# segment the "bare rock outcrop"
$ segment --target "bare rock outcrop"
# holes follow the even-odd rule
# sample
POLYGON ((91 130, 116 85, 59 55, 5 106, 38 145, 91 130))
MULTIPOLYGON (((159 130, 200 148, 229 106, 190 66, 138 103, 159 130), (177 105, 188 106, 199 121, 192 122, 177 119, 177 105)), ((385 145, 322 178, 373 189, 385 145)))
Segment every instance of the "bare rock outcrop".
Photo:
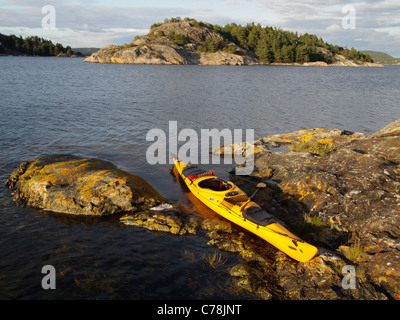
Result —
POLYGON ((84 61, 86 62, 105 63, 140 64, 152 64, 203 65, 249 65, 259 63, 255 57, 233 43, 226 44, 222 36, 206 26, 194 26, 192 21, 179 21, 166 23, 151 29, 147 35, 134 39, 130 44, 121 46, 110 45, 94 53, 84 61), (209 42, 210 40, 215 44, 223 44, 225 48, 230 48, 230 51, 202 52, 198 50, 199 45, 203 45, 209 42), (182 42, 170 40, 171 34, 180 35, 182 42))
POLYGON ((71 155, 47 155, 21 163, 17 171, 13 172, 5 184, 13 191, 13 197, 17 204, 62 213, 71 214, 103 216, 128 211, 135 211, 149 208, 165 201, 159 193, 142 178, 120 170, 111 163, 106 161, 90 158, 83 158, 71 155))
POLYGON ((309 236, 322 246, 336 252, 346 253, 357 247, 358 253, 347 259, 362 273, 364 282, 391 297, 396 295, 400 286, 400 196, 400 142, 399 119, 373 135, 367 135, 334 129, 316 129, 304 130, 286 134, 266 136, 259 142, 267 144, 275 143, 291 145, 291 152, 275 152, 267 151, 255 154, 255 169, 252 176, 274 182, 270 190, 260 190, 256 200, 294 228, 302 224, 305 216, 310 221, 324 221, 330 227, 322 232, 310 232, 309 236), (316 144, 329 146, 329 152, 321 156, 312 151, 316 144), (301 150, 292 147, 300 143, 306 147, 301 150))

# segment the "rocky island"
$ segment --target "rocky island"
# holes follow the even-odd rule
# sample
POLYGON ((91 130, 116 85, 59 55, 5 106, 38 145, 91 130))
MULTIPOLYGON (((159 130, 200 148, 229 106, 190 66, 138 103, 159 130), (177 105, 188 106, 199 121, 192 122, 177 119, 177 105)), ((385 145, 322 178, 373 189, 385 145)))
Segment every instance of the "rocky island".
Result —
MULTIPOLYGON (((67 155, 56 155, 44 156, 22 163, 6 182, 7 186, 13 190, 13 197, 17 204, 70 214, 97 215, 121 214, 120 223, 179 235, 196 234, 201 230, 207 231, 208 243, 224 251, 235 253, 241 256, 242 263, 226 271, 231 274, 238 288, 246 290, 263 299, 398 299, 400 290, 400 196, 400 118, 372 135, 337 129, 316 128, 267 136, 254 142, 255 169, 251 176, 231 176, 231 180, 249 194, 260 180, 266 183, 268 187, 259 191, 254 199, 260 205, 305 240, 319 247, 318 255, 307 263, 296 262, 261 239, 217 216, 206 217, 180 203, 170 203, 143 179, 118 169, 110 162, 67 155), (349 288, 344 281, 350 267, 355 275, 353 286, 349 288), (284 146, 291 149, 277 152, 273 149, 284 146)), ((233 148, 226 146, 218 149, 219 155, 233 148)))
POLYGON ((254 55, 244 50, 235 44, 231 43, 226 44, 223 37, 206 25, 196 25, 191 21, 180 21, 178 22, 168 22, 156 27, 152 28, 148 34, 144 36, 135 38, 130 44, 123 46, 108 46, 94 53, 84 61, 87 62, 140 64, 165 64, 188 65, 251 65, 259 63, 254 55), (224 50, 209 50, 209 52, 203 52, 198 49, 200 45, 207 46, 207 44, 216 46, 223 44, 224 50))
POLYGON ((293 33, 275 28, 252 24, 243 27, 234 23, 222 27, 190 19, 171 18, 162 23, 154 24, 147 35, 135 38, 131 43, 124 45, 110 45, 92 54, 84 62, 103 63, 173 65, 245 65, 268 64, 281 64, 313 66, 383 66, 374 63, 370 56, 353 49, 349 49, 331 45, 314 35, 307 34, 299 36, 293 33))

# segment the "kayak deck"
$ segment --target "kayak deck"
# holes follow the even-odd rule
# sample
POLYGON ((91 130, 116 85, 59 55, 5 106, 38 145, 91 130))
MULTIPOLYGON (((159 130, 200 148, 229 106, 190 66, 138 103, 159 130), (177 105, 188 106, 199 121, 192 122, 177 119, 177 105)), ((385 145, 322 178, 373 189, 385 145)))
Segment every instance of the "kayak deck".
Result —
POLYGON ((305 263, 314 257, 318 250, 315 246, 307 243, 292 233, 283 226, 271 215, 250 199, 247 194, 231 182, 216 177, 214 171, 207 171, 195 166, 190 165, 174 159, 175 166, 179 175, 192 193, 196 197, 203 203, 218 214, 230 221, 251 232, 268 242, 294 259, 305 263))

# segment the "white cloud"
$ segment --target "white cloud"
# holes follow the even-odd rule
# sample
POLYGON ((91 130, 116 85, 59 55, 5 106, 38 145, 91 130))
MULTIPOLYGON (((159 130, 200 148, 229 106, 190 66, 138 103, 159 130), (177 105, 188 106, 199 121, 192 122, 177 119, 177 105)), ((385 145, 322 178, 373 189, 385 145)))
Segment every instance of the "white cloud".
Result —
POLYGON ((67 44, 83 46, 85 42, 99 46, 129 42, 138 34, 145 34, 153 22, 161 22, 166 18, 178 16, 190 17, 217 24, 224 24, 232 22, 243 24, 254 22, 264 25, 281 27, 285 29, 302 33, 313 33, 330 43, 353 46, 359 49, 381 50, 400 57, 400 1, 396 0, 301 0, 297 1, 281 0, 238 0, 192 1, 164 1, 148 0, 143 7, 143 2, 135 1, 112 2, 103 0, 70 1, 52 0, 8 0, 0 2, 0 28, 11 28, 16 34, 21 27, 27 32, 27 28, 31 29, 30 35, 36 32, 49 37, 54 35, 40 29, 42 20, 41 7, 50 3, 55 6, 57 14, 57 41, 67 44), (350 4, 356 8, 356 30, 343 30, 341 21, 343 17, 342 7, 350 4))
MULTIPOLYGON (((157 22, 162 22, 165 18, 175 16, 186 14, 190 15, 193 11, 181 8, 173 8, 114 6, 110 6, 90 5, 72 2, 62 1, 56 2, 54 6, 56 10, 56 30, 52 31, 40 29, 42 20, 45 15, 41 13, 41 9, 45 1, 41 0, 28 1, 24 0, 11 0, 6 2, 4 6, 0 3, 0 32, 9 34, 12 33, 23 36, 36 34, 42 37, 46 37, 54 41, 62 41, 63 44, 74 46, 86 46, 93 45, 97 47, 102 47, 109 44, 120 44, 132 41, 135 36, 147 33, 152 23, 157 22)), ((202 10, 196 10, 196 13, 206 12, 207 9, 202 10)))
POLYGON ((335 23, 330 25, 326 28, 326 31, 340 31, 342 28, 339 24, 335 23))

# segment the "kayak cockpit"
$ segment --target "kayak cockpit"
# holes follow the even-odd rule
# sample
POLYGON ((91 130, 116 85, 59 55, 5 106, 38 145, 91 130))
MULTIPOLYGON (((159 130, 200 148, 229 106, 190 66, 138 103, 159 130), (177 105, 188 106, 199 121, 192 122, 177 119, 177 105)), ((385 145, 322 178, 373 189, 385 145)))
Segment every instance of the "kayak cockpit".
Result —
POLYGON ((265 226, 273 222, 272 215, 269 214, 265 211, 260 208, 262 207, 256 206, 251 206, 244 210, 242 214, 244 218, 258 225, 265 226))
POLYGON ((210 189, 214 191, 225 191, 229 190, 233 188, 233 185, 230 183, 221 179, 213 177, 214 178, 205 179, 198 183, 198 186, 201 188, 205 188, 210 189))

